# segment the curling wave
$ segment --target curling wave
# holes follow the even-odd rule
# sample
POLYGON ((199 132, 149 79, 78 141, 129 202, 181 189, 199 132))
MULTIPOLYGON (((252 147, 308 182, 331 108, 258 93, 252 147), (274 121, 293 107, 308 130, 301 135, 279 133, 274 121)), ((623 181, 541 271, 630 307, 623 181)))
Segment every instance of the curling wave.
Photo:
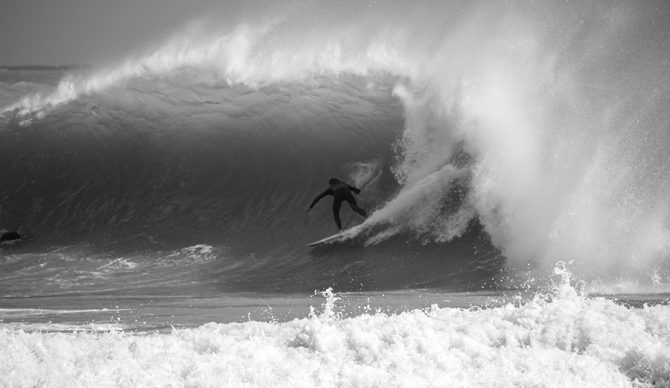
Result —
POLYGON ((406 238, 423 243, 452 244, 479 226, 510 264, 547 269, 558 259, 574 259, 585 277, 650 279, 651 274, 667 284, 669 239, 667 198, 670 188, 667 128, 669 107, 667 51, 662 49, 668 32, 656 29, 654 5, 596 4, 568 5, 541 3, 531 5, 474 3, 466 7, 429 5, 425 11, 393 6, 390 18, 344 18, 317 25, 295 16, 266 23, 244 24, 222 32, 203 25, 175 35, 161 47, 107 68, 69 72, 52 91, 29 94, 3 109, 2 155, 15 166, 2 174, 3 186, 14 188, 2 196, 3 221, 23 225, 45 240, 53 235, 119 241, 143 234, 159 241, 206 242, 219 231, 234 245, 261 240, 267 251, 311 235, 295 215, 321 182, 334 174, 353 179, 372 169, 363 203, 376 210, 364 225, 363 239, 371 244, 406 238))

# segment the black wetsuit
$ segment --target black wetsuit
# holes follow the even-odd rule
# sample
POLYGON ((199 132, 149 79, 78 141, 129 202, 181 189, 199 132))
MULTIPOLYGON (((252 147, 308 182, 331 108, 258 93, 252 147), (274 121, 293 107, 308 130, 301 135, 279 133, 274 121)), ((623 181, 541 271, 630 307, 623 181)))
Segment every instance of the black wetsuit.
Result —
POLYGON ((23 237, 17 232, 7 232, 0 235, 0 243, 9 243, 14 242, 21 239, 23 237))
POLYGON ((334 195, 333 206, 333 213, 335 221, 339 229, 342 229, 341 221, 339 213, 343 201, 347 201, 353 210, 362 216, 367 218, 367 212, 359 207, 358 206, 352 192, 357 194, 360 193, 360 189, 349 185, 343 182, 336 183, 338 184, 333 185, 317 196, 312 202, 309 207, 311 209, 319 200, 328 195, 334 195))

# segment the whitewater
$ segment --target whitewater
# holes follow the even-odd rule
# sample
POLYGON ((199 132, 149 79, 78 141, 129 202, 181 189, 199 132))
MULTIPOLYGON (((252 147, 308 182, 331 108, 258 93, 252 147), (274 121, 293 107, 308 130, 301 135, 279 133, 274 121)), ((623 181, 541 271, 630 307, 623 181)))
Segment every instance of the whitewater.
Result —
POLYGON ((311 387, 315 386, 398 387, 467 387, 570 386, 593 387, 668 386, 670 369, 668 348, 670 313, 666 305, 631 309, 601 298, 588 299, 578 295, 568 283, 563 283, 551 295, 537 296, 522 305, 508 304, 497 308, 441 309, 435 304, 431 308, 388 315, 380 312, 348 318, 340 318, 335 310, 337 300, 328 289, 325 293, 328 299, 321 314, 285 322, 208 323, 194 329, 174 329, 167 334, 151 333, 135 335, 111 329, 101 332, 81 328, 69 334, 20 331, 3 328, 1 339, 5 352, 12 355, 2 364, 4 386, 244 386, 311 387))
POLYGON ((264 14, 236 14, 232 24, 201 16, 159 41, 145 44, 125 57, 90 66, 0 66, 0 232, 20 232, 22 239, 0 244, 0 386, 388 387, 670 387, 670 152, 670 28, 670 7, 663 2, 394 2, 292 3, 264 14), (306 244, 337 232, 327 198, 308 213, 305 209, 334 176, 362 189, 356 200, 371 215, 365 220, 346 206, 340 210, 345 227, 361 226, 342 243, 309 249, 306 244))

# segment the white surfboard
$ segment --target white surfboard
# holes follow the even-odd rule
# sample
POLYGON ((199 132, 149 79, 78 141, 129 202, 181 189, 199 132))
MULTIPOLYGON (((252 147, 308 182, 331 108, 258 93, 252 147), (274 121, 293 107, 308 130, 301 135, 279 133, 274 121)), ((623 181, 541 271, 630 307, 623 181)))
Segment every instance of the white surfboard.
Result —
POLYGON ((307 247, 311 247, 331 244, 337 242, 344 241, 353 237, 357 234, 362 225, 362 224, 350 228, 336 234, 314 242, 307 244, 307 247))

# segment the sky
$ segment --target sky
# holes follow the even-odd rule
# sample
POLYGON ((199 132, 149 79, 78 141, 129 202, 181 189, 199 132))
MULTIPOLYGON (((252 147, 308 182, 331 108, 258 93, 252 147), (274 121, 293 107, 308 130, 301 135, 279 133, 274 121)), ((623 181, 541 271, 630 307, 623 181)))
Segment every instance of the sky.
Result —
POLYGON ((277 2, 266 0, 109 0, 3 0, 0 10, 0 65, 94 65, 115 60, 138 48, 157 43, 189 22, 200 19, 215 20, 223 24, 240 22, 236 18, 251 17, 256 13, 266 13, 279 6, 277 2))

